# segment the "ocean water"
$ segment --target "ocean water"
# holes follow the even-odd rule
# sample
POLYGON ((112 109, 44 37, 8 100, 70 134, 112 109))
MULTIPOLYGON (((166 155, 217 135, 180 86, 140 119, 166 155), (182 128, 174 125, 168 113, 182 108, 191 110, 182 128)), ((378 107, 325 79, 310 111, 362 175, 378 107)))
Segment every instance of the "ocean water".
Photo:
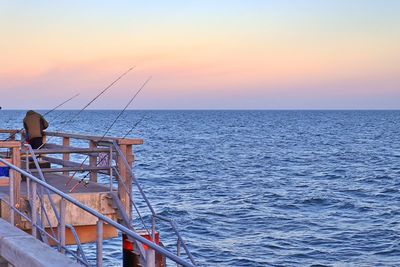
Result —
MULTIPOLYGON (((134 148, 135 158, 134 171, 145 191, 158 213, 176 220, 179 229, 200 266, 400 266, 400 111, 127 111, 111 130, 109 135, 123 136, 136 122, 141 121, 128 136, 144 138, 145 144, 134 148)), ((62 125, 63 121, 77 111, 56 111, 48 115, 52 130, 102 135, 119 111, 85 111, 69 124, 62 125)), ((120 238, 106 241, 105 266, 117 266, 121 265, 120 238)), ((0 115, 0 128, 20 128, 24 112, 1 110, 0 115)), ((161 239, 167 247, 173 250, 176 239, 166 224, 160 226, 161 239)), ((94 245, 87 245, 90 257, 94 257, 94 245)))

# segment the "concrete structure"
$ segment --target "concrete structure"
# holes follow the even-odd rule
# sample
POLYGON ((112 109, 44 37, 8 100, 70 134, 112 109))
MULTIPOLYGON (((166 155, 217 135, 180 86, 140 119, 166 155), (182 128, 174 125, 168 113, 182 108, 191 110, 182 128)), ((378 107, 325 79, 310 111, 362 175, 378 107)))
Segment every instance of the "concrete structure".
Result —
POLYGON ((4 220, 0 218, 0 267, 6 266, 25 267, 48 267, 57 265, 59 267, 75 267, 82 266, 69 258, 63 254, 59 253, 55 250, 32 236, 13 226, 4 220))

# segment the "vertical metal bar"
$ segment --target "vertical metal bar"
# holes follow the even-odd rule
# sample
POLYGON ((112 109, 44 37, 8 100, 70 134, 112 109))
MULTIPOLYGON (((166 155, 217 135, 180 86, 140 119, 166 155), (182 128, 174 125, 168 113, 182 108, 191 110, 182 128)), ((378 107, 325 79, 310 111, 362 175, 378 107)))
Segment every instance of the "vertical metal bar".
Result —
MULTIPOLYGON (((45 206, 43 195, 43 186, 40 186, 39 189, 39 193, 41 201, 40 210, 40 218, 43 225, 42 224, 43 229, 46 229, 46 223, 45 208, 44 204, 45 206)), ((50 227, 51 227, 50 223, 49 226, 50 227)))
POLYGON ((29 151, 27 148, 26 153, 26 170, 28 173, 30 169, 29 166, 29 151))
MULTIPOLYGON (((155 267, 155 251, 149 247, 148 246, 148 250, 146 252, 146 267, 155 267)), ((152 242, 155 243, 155 226, 156 220, 155 216, 152 216, 152 234, 151 239, 152 237, 152 242)))
POLYGON ((97 222, 96 227, 96 236, 97 234, 96 246, 97 258, 96 256, 97 262, 97 267, 102 267, 102 260, 103 240, 103 221, 99 219, 97 222))
MULTIPOLYGON (((62 142, 63 147, 69 147, 70 145, 70 138, 68 137, 63 137, 62 142)), ((69 161, 70 159, 70 154, 68 153, 64 153, 63 156, 63 160, 65 161, 69 161)), ((69 176, 69 172, 67 171, 63 172, 64 175, 69 176)))
MULTIPOLYGON (((32 226, 32 235, 35 237, 33 238, 37 238, 37 211, 38 213, 37 208, 38 208, 37 203, 37 186, 36 182, 32 181, 31 184, 32 188, 31 203, 31 208, 32 226)), ((27 179, 28 181, 28 176, 27 179)))
POLYGON ((148 248, 146 251, 146 267, 155 267, 155 251, 149 247, 148 248))
POLYGON ((111 144, 110 146, 110 152, 109 161, 110 173, 109 171, 110 179, 110 192, 114 191, 113 190, 113 170, 112 166, 113 156, 113 152, 111 144))
POLYGON ((10 169, 9 178, 9 187, 10 205, 10 224, 14 225, 15 220, 14 203, 15 203, 14 198, 14 174, 13 176, 14 171, 13 170, 11 171, 10 169))
MULTIPOLYGON (((18 171, 13 171, 13 183, 14 203, 13 207, 17 208, 15 209, 20 209, 21 201, 20 197, 21 193, 21 175, 18 171)), ((20 151, 20 145, 17 146, 13 146, 12 151, 12 164, 15 166, 21 166, 20 160, 21 162, 20 151)), ((15 224, 20 224, 20 220, 21 220, 19 215, 17 215, 14 219, 15 224)))
MULTIPOLYGON (((89 166, 91 167, 95 167, 97 166, 97 162, 98 158, 97 156, 93 156, 89 154, 89 166)), ((90 181, 95 182, 97 182, 97 171, 93 170, 90 173, 90 181)), ((89 148, 93 149, 97 148, 97 143, 94 141, 90 140, 89 143, 89 148)), ((100 158, 99 156, 99 160, 101 160, 100 158)))
MULTIPOLYGON (((26 178, 27 188, 27 195, 28 199, 31 199, 30 194, 30 178, 29 180, 27 176, 26 178)), ((29 154, 27 149, 26 152, 26 170, 27 172, 31 171, 29 169, 29 154)))
POLYGON ((60 251, 61 253, 65 253, 64 247, 66 243, 66 225, 65 216, 66 206, 65 199, 61 197, 60 202, 60 219, 59 228, 60 226, 59 233, 60 251))
POLYGON ((155 242, 155 237, 156 231, 155 227, 156 223, 156 219, 154 215, 152 215, 152 241, 155 242))
MULTIPOLYGON (((181 241, 179 237, 177 240, 177 256, 180 257, 181 251, 181 241)), ((177 262, 177 267, 181 267, 182 266, 178 263, 177 262)))

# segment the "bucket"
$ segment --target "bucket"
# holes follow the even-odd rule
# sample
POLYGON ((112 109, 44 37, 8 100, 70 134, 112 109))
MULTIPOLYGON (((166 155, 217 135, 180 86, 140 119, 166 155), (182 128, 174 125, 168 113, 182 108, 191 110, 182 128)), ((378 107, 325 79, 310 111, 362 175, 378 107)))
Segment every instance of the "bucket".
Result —
MULTIPOLYGON (((9 184, 9 176, 10 168, 4 164, 0 162, 0 186, 8 186, 9 184)), ((6 158, 4 159, 8 162, 11 162, 11 160, 10 158, 6 158)))
MULTIPOLYGON (((123 267, 134 267, 139 266, 140 262, 140 260, 138 252, 135 252, 133 242, 129 240, 127 235, 126 234, 122 234, 123 254, 123 267)), ((165 267, 166 265, 166 258, 162 255, 158 253, 156 253, 155 258, 155 266, 158 267, 165 267)), ((151 236, 146 233, 148 232, 145 232, 137 231, 138 234, 147 239, 150 241, 152 240, 151 236)), ((155 243, 158 245, 163 246, 161 242, 160 241, 159 233, 157 231, 155 234, 155 243)), ((142 245, 145 251, 148 250, 148 246, 147 246, 143 244, 142 245)))

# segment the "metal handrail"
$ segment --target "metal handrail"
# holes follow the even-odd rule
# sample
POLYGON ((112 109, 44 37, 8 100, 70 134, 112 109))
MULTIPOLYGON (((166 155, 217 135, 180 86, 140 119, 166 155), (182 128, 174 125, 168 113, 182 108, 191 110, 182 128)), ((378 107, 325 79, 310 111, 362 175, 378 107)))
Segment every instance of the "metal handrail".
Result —
POLYGON ((0 162, 6 165, 12 169, 28 177, 35 182, 40 185, 48 189, 58 195, 67 200, 81 209, 96 217, 100 220, 108 224, 121 231, 130 237, 149 247, 155 251, 167 257, 173 261, 183 266, 191 267, 195 267, 195 265, 191 263, 184 260, 173 253, 150 241, 143 237, 126 227, 120 224, 105 216, 97 211, 90 208, 84 205, 75 199, 56 188, 50 185, 27 172, 12 164, 0 158, 0 162))
MULTIPOLYGON (((39 174, 40 179, 45 182, 47 182, 46 181, 35 153, 32 148, 30 144, 25 144, 24 146, 28 148, 28 150, 31 155, 34 162, 36 168, 39 174)), ((57 220, 57 227, 60 228, 61 226, 61 217, 51 196, 50 193, 49 189, 45 188, 46 194, 48 198, 52 208, 57 220)), ((86 257, 85 255, 78 236, 76 233, 75 228, 71 225, 66 225, 71 231, 73 235, 76 244, 85 262, 87 262, 86 257)), ((42 199, 43 198, 39 197, 41 204, 41 206, 51 230, 54 237, 55 237, 55 234, 47 213, 42 199)), ((60 251, 61 251, 61 247, 60 242, 56 241, 58 246, 60 251)), ((29 158, 27 156, 26 161, 29 162, 29 158)))
MULTIPOLYGON (((158 218, 165 221, 169 222, 171 226, 176 234, 179 241, 178 244, 182 243, 183 247, 184 247, 185 251, 193 265, 196 265, 195 261, 190 251, 186 245, 179 232, 174 221, 171 219, 158 215, 155 211, 143 190, 137 180, 133 172, 131 167, 119 147, 115 141, 111 141, 116 150, 118 154, 121 158, 126 168, 128 169, 134 183, 145 201, 147 206, 151 212, 153 218, 152 220, 153 239, 154 239, 155 227, 155 220, 154 218, 158 218)), ((124 182, 121 183, 125 186, 125 189, 127 192, 131 201, 132 203, 133 201, 130 191, 129 193, 124 182)), ((117 172, 116 171, 117 175, 121 175, 117 172)))
MULTIPOLYGON (((6 204, 12 209, 16 212, 22 217, 24 218, 37 228, 42 232, 49 238, 56 243, 58 243, 58 240, 54 237, 45 231, 45 229, 39 224, 34 223, 27 215, 20 211, 16 208, 12 206, 9 202, 4 199, 1 200, 6 204)), ((72 251, 67 247, 65 246, 60 246, 69 253, 79 261, 83 264, 87 266, 90 266, 86 259, 87 258, 81 259, 72 251)))

